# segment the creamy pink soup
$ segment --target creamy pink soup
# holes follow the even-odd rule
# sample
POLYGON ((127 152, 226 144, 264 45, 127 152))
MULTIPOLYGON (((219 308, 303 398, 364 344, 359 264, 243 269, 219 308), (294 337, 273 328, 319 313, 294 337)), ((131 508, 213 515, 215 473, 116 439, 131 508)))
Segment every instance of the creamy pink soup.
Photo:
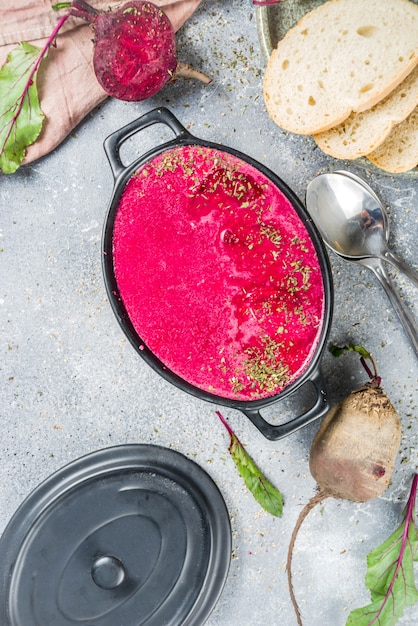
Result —
POLYGON ((225 152, 201 146, 181 146, 167 150, 139 169, 129 180, 122 194, 116 214, 113 237, 114 271, 120 295, 130 319, 140 338, 165 366, 196 387, 225 398, 248 401, 263 398, 279 393, 307 369, 318 343, 324 319, 324 290, 319 261, 313 244, 301 219, 284 194, 260 171, 246 162, 225 152))

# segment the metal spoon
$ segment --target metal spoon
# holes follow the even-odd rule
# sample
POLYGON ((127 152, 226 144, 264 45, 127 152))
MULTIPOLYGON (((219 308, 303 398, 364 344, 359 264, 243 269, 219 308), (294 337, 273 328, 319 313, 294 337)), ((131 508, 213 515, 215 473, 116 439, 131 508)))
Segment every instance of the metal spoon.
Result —
POLYGON ((307 209, 321 234, 327 246, 344 259, 358 263, 372 270, 384 288, 418 356, 418 333, 414 319, 400 298, 383 266, 382 259, 388 261, 403 271, 418 286, 418 274, 401 261, 387 248, 388 230, 388 218, 377 196, 364 181, 350 172, 337 171, 332 173, 319 175, 308 184, 306 195, 307 209))
MULTIPOLYGON (((397 256, 393 251, 388 248, 388 244, 390 231, 388 216, 384 207, 381 201, 377 195, 364 179, 351 172, 343 170, 338 170, 333 173, 350 177, 354 181, 355 181, 364 187, 363 206, 366 211, 367 210, 375 222, 381 222, 382 227, 378 232, 380 235, 380 240, 374 235, 373 245, 380 244, 377 253, 375 253, 373 248, 373 253, 365 254, 365 256, 373 256, 377 254, 381 259, 389 262, 418 286, 418 272, 397 256), (372 197, 376 204, 372 205, 372 197)), ((367 240, 373 232, 373 220, 369 220, 363 227, 363 231, 364 239, 367 240)), ((364 253, 369 242, 366 241, 364 247, 364 253)), ((346 253, 347 257, 351 255, 346 253)))

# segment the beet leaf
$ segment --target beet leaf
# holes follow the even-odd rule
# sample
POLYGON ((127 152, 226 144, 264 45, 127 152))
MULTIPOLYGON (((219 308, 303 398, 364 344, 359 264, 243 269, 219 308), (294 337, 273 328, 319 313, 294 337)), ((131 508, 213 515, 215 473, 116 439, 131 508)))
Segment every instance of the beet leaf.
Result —
POLYGON ((396 531, 385 541, 368 555, 367 560, 368 570, 366 576, 366 585, 371 593, 371 604, 354 610, 349 615, 346 626, 393 626, 402 615, 405 607, 414 605, 418 600, 418 591, 415 584, 414 575, 414 561, 418 561, 418 532, 415 523, 415 501, 417 493, 418 473, 413 480, 410 495, 404 511, 404 519, 396 531))
POLYGON ((360 355, 360 361, 365 370, 369 376, 371 386, 380 387, 381 383, 381 379, 377 372, 376 365, 372 356, 364 347, 359 345, 350 344, 341 346, 334 344, 330 347, 330 351, 333 356, 338 357, 342 355, 346 351, 354 351, 360 355), (369 360, 373 369, 373 372, 369 367, 366 360, 369 360))
POLYGON ((54 42, 57 34, 69 15, 65 15, 59 20, 42 49, 25 42, 21 43, 8 54, 5 64, 0 68, 0 91, 1 95, 0 106, 0 170, 7 174, 14 173, 21 164, 25 156, 26 148, 35 142, 41 131, 45 117, 40 106, 37 88, 37 79, 38 71, 47 54, 50 47, 54 42))
POLYGON ((0 167, 4 173, 14 173, 24 158, 26 147, 34 142, 41 132, 44 116, 40 107, 36 84, 37 69, 32 73, 32 69, 40 53, 40 49, 24 42, 10 52, 4 65, 0 70, 0 86, 2 94, 0 116, 0 167))
POLYGON ((343 346, 339 346, 335 344, 330 347, 330 351, 333 356, 338 357, 346 351, 352 351, 356 352, 364 358, 371 358, 370 354, 363 346, 357 345, 351 343, 343 346))
POLYGON ((283 504, 283 499, 282 495, 262 473, 247 452, 232 429, 219 411, 215 412, 227 430, 230 436, 230 442, 229 451, 236 466, 247 487, 264 510, 277 517, 282 516, 283 504))

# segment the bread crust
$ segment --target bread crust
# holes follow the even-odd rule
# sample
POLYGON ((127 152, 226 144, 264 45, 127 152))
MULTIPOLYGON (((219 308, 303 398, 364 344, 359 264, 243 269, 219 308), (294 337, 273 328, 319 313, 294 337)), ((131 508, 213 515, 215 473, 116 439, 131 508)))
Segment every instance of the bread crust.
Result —
POLYGON ((418 6, 408 0, 330 0, 304 16, 294 28, 290 29, 271 54, 264 77, 263 92, 269 115, 280 127, 293 133, 313 135, 323 132, 343 122, 353 112, 359 113, 371 108, 392 92, 410 73, 418 65, 418 6))
POLYGON ((344 122, 322 133, 313 136, 318 146, 323 152, 336 158, 345 159, 355 159, 368 154, 377 149, 385 140, 396 125, 402 122, 408 117, 418 104, 418 64, 403 82, 387 96, 373 107, 360 113, 351 113, 344 122))
POLYGON ((412 169, 418 165, 418 105, 411 114, 402 122, 396 126, 381 145, 377 149, 367 156, 370 161, 382 169, 390 173, 402 173, 412 169))

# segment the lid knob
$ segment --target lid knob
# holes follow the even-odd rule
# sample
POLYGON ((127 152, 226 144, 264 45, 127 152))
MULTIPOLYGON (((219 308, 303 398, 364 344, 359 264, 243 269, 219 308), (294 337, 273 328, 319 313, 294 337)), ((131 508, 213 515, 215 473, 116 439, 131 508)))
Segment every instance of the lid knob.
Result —
POLYGON ((92 577, 95 584, 103 589, 112 589, 120 585, 125 580, 125 570, 121 561, 113 556, 100 556, 94 563, 91 570, 92 577))

